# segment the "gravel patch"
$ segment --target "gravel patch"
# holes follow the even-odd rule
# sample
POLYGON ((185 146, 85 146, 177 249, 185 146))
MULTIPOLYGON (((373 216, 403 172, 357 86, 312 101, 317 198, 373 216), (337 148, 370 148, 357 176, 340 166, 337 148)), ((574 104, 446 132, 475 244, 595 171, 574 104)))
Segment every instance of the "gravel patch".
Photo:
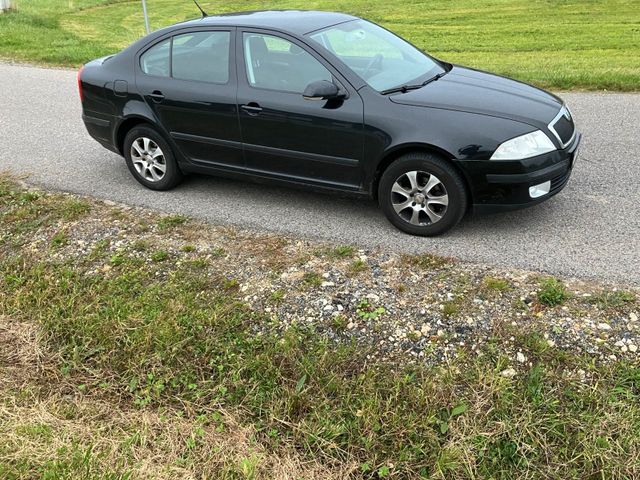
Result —
MULTIPOLYGON (((285 330, 292 326, 315 329, 332 342, 355 342, 369 347, 371 358, 388 358, 406 362, 441 363, 461 355, 483 355, 487 345, 494 344, 496 355, 508 356, 513 366, 530 364, 527 356, 516 347, 524 338, 538 349, 559 349, 592 356, 595 360, 605 362, 625 359, 640 360, 639 288, 577 279, 562 279, 567 298, 558 305, 548 306, 539 300, 541 283, 547 277, 535 272, 471 264, 428 255, 414 256, 395 252, 389 248, 363 249, 209 224, 181 217, 169 217, 152 210, 87 199, 92 205, 91 211, 78 221, 62 223, 39 230, 31 239, 27 248, 35 254, 46 252, 50 259, 58 261, 77 261, 100 249, 107 253, 96 261, 89 274, 110 275, 117 266, 119 255, 167 265, 190 262, 202 269, 202 275, 222 279, 226 287, 236 289, 243 300, 255 310, 265 314, 267 321, 252 326, 256 335, 285 330), (56 248, 51 247, 52 239, 63 231, 64 241, 56 248)), ((501 374, 507 378, 516 374, 510 365, 501 374)))

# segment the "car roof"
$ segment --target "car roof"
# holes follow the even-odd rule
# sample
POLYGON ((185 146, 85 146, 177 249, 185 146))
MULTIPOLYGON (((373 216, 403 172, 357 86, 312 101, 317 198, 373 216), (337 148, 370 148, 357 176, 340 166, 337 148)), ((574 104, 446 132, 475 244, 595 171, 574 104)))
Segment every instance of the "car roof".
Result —
POLYGON ((181 23, 181 26, 217 25, 251 27, 273 29, 300 35, 337 24, 358 19, 357 17, 342 13, 319 11, 291 10, 266 10, 264 11, 251 11, 213 15, 181 23))

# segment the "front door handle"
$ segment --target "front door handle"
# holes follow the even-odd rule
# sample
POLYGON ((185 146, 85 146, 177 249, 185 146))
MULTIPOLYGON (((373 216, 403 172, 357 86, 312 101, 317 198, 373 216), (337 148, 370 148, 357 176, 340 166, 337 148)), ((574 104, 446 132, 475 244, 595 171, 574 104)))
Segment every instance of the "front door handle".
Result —
POLYGON ((255 102, 251 102, 245 105, 241 105, 241 108, 249 114, 251 115, 255 115, 259 114, 262 110, 262 106, 261 108, 260 105, 255 102))
POLYGON ((149 96, 151 97, 154 102, 160 102, 165 98, 161 91, 157 90, 154 90, 149 96))

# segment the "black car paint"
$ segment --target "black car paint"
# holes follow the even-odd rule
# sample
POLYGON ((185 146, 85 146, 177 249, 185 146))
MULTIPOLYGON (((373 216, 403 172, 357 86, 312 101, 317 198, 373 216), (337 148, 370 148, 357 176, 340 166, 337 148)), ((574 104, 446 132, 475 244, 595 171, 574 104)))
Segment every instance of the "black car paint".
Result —
POLYGON ((376 182, 386 166, 403 153, 420 148, 438 153, 452 162, 465 179, 475 209, 483 212, 536 204, 552 195, 530 200, 527 186, 560 177, 566 183, 580 139, 579 133, 565 149, 549 131, 548 125, 562 107, 562 100, 542 90, 504 77, 445 63, 448 73, 423 88, 384 96, 370 87, 336 57, 318 47, 303 34, 334 24, 357 19, 348 15, 323 12, 286 11, 282 12, 253 12, 204 18, 179 24, 154 32, 115 55, 90 62, 82 70, 80 80, 84 96, 83 119, 90 134, 103 145, 120 155, 125 132, 136 122, 148 122, 159 128, 176 152, 181 169, 186 171, 250 177, 276 182, 376 196, 376 182), (345 99, 318 102, 306 100, 298 93, 262 91, 247 84, 240 37, 244 31, 276 34, 304 48, 330 70, 339 86, 347 93, 345 99), (177 33, 219 29, 231 31, 230 79, 227 86, 151 76, 142 73, 138 57, 153 45, 177 33), (507 140, 539 129, 547 133, 559 150, 525 160, 505 161, 488 160, 497 147, 507 140), (153 94, 162 91, 163 99, 153 94))

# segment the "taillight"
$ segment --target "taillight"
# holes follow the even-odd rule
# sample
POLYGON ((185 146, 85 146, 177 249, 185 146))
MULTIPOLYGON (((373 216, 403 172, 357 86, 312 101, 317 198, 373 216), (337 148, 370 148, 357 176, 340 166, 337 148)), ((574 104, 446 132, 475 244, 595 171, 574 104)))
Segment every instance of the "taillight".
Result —
POLYGON ((84 66, 79 69, 79 70, 77 74, 77 81, 79 93, 80 98, 81 102, 84 102, 84 94, 82 86, 81 76, 84 68, 84 66))

